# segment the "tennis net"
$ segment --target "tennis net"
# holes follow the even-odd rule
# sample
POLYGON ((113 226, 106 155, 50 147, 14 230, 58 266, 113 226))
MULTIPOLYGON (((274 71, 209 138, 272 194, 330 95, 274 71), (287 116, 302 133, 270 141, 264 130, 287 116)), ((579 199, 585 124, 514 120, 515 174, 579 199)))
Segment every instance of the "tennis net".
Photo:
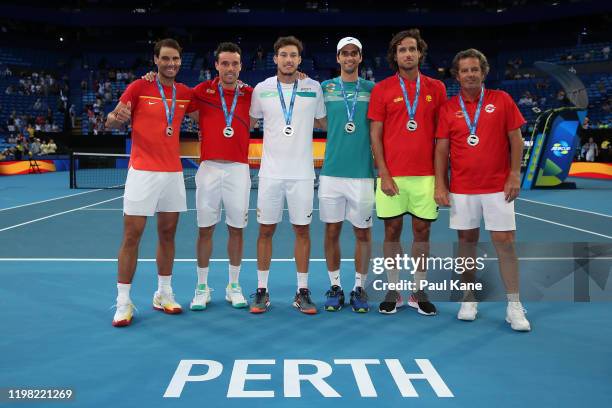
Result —
MULTIPOLYGON (((126 180, 130 156, 129 154, 92 153, 79 152, 71 153, 70 168, 70 188, 79 189, 123 189, 126 180)), ((185 185, 187 189, 195 189, 195 176, 200 163, 199 156, 181 156, 185 185)), ((249 164, 252 188, 257 188, 258 184, 257 174, 259 170, 261 159, 257 158, 249 158, 249 164)), ((313 162, 317 176, 323 164, 323 158, 314 158, 313 162)))

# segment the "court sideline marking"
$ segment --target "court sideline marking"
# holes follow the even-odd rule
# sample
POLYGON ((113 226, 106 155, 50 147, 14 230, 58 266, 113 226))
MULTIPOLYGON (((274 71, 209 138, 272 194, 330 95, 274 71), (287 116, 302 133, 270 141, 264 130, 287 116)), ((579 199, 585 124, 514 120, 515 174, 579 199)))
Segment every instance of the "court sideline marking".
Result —
POLYGON ((93 190, 67 195, 53 198, 24 204, 11 207, 4 208, 0 208, 0 212, 32 205, 44 203, 48 202, 62 199, 81 195, 104 190, 106 189, 96 189, 94 190, 93 190))
POLYGON ((65 211, 53 214, 43 217, 21 223, 0 229, 0 233, 1 232, 13 229, 22 226, 36 222, 55 217, 76 211, 86 208, 116 200, 123 197, 123 195, 120 196, 88 205, 65 211))
POLYGON ((599 216, 610 218, 612 218, 612 215, 604 214, 592 211, 591 211, 570 207, 554 204, 539 201, 527 199, 519 197, 516 199, 518 200, 539 204, 544 205, 561 208, 574 211, 582 212, 599 216))
POLYGON ((612 240, 612 236, 610 236, 591 231, 568 225, 548 220, 533 216, 517 212, 514 212, 518 215, 529 218, 556 225, 583 232, 610 239, 612 240))

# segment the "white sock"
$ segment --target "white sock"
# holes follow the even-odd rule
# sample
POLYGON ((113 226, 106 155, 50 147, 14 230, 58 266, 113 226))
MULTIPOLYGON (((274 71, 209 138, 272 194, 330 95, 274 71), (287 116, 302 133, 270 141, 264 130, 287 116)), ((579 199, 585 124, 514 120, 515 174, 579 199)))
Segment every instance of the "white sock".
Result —
POLYGON ((340 276, 340 271, 338 270, 334 271, 328 271, 328 273, 330 280, 331 286, 337 285, 337 286, 341 287, 340 276))
POLYGON ((209 267, 205 267, 201 268, 202 267, 197 267, 198 286, 199 285, 203 285, 201 284, 207 285, 207 281, 209 269, 209 267))
POLYGON ((165 276, 163 275, 158 275, 158 291, 161 293, 172 293, 171 283, 172 275, 165 276))
POLYGON ((238 284, 240 271, 241 266, 240 265, 236 266, 229 264, 229 283, 232 284, 238 284))
POLYGON ((399 281, 399 270, 395 269, 391 269, 387 270, 387 278, 389 283, 398 283, 399 281))
POLYGON ((415 292, 421 290, 420 287, 420 282, 426 280, 427 272, 421 271, 416 271, 414 274, 414 280, 415 286, 413 292, 415 292))
POLYGON ((268 288, 268 282, 269 270, 259 270, 257 271, 258 281, 258 288, 268 288))
POLYGON ((476 302, 476 299, 472 290, 465 290, 463 296, 462 302, 476 302))
POLYGON ((353 290, 354 290, 358 287, 364 287, 367 279, 367 274, 362 274, 358 272, 356 272, 355 277, 355 282, 353 290))
POLYGON ((120 304, 131 303, 130 296, 130 294, 131 284, 117 283, 118 296, 117 297, 117 303, 120 304))
POLYGON ((308 275, 307 271, 306 273, 297 272, 297 284, 298 290, 302 288, 308 288, 308 275))
POLYGON ((520 302, 519 295, 519 293, 509 293, 508 292, 507 297, 508 302, 520 302))

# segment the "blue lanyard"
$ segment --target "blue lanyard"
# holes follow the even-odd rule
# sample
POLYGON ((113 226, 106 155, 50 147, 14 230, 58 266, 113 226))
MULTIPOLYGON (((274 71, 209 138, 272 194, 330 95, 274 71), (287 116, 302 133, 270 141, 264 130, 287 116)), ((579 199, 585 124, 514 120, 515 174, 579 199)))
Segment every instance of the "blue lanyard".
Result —
POLYGON ((156 80, 157 84, 165 110, 168 126, 171 126, 174 118, 176 102, 176 87, 174 83, 172 85, 172 100, 171 109, 169 109, 166 97, 161 83, 159 79, 159 75, 157 75, 156 80))
POLYGON ((402 77, 398 73, 398 76, 404 99, 410 120, 414 120, 415 115, 418 104, 418 102, 420 91, 420 73, 417 73, 416 88, 416 93, 415 97, 414 104, 411 105, 410 100, 409 102, 408 96, 404 82, 402 77))
POLYGON ((466 110, 464 102, 462 98, 461 93, 459 93, 459 101, 464 117, 466 123, 471 135, 476 134, 477 124, 479 119, 480 113, 484 98, 484 86, 481 87, 481 92, 477 106, 473 123, 472 123, 466 110))
POLYGON ((234 89, 235 93, 233 100, 229 114, 228 115, 227 105, 224 96, 223 89, 220 82, 218 84, 218 88, 221 100, 221 103, 223 111, 226 124, 226 127, 231 127, 231 125, 235 111, 239 94, 238 86, 234 89))
POLYGON ((287 112, 286 104, 284 99, 282 87, 280 83, 277 78, 277 87, 279 95, 281 105, 285 119, 286 125, 290 125, 297 92, 298 80, 296 79, 294 83, 291 98, 289 109, 287 112))
POLYGON ((360 79, 358 76, 355 91, 352 102, 352 106, 353 107, 349 108, 348 98, 344 86, 342 79, 339 76, 339 82, 345 105, 347 112, 349 122, 353 122, 354 115, 355 113, 358 96, 359 91, 360 87, 360 79))

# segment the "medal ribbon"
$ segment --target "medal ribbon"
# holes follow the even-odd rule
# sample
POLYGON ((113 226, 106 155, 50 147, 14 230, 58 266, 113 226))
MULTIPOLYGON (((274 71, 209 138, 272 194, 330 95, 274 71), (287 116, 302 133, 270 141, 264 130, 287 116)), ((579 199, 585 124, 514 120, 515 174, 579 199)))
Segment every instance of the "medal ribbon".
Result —
POLYGON ((172 124, 175 112, 176 100, 176 87, 174 83, 172 85, 172 99, 171 108, 169 108, 162 85, 159 79, 159 75, 157 75, 156 80, 158 88, 165 110, 168 126, 168 127, 172 127, 172 124))
POLYGON ((480 95, 475 114, 474 120, 472 123, 466 109, 465 104, 461 95, 461 91, 459 94, 459 101, 464 117, 466 123, 471 135, 476 135, 477 124, 479 119, 480 113, 484 98, 484 86, 482 86, 480 95))
POLYGON ((223 88, 219 81, 218 86, 219 94, 221 99, 221 103, 223 111, 226 124, 226 127, 231 127, 238 99, 239 93, 238 87, 237 85, 234 91, 235 93, 229 114, 228 113, 227 105, 224 97, 223 88))
POLYGON ((347 112, 348 122, 353 122, 354 115, 355 113, 358 96, 359 91, 360 87, 360 78, 358 77, 356 85, 355 92, 352 102, 352 106, 353 107, 349 108, 348 97, 344 87, 343 80, 339 77, 339 82, 343 98, 347 112))
POLYGON ((290 125, 296 97, 297 93, 298 80, 296 79, 294 83, 290 103, 289 110, 287 110, 286 104, 284 99, 282 87, 280 83, 277 78, 277 86, 279 97, 285 120, 286 125, 290 125))
POLYGON ((404 99, 409 117, 410 120, 414 120, 418 103, 419 96, 420 92, 420 73, 417 73, 416 87, 416 91, 414 103, 412 105, 409 100, 406 88, 403 78, 398 73, 398 76, 404 99))

